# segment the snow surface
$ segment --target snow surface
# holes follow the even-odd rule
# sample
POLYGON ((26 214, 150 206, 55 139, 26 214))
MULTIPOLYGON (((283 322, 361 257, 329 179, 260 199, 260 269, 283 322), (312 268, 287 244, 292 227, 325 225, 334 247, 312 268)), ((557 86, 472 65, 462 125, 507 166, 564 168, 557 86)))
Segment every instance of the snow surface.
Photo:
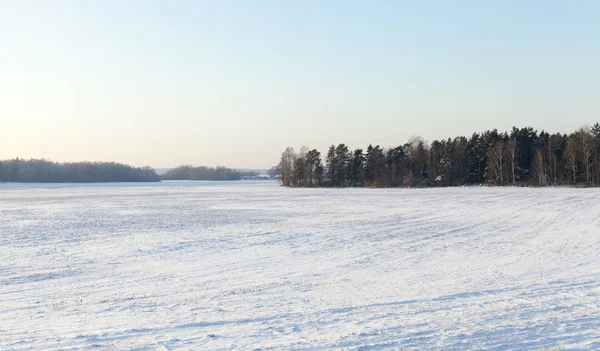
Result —
POLYGON ((413 190, 337 189, 286 189, 268 181, 227 183, 177 182, 156 184, 52 185, 0 184, 0 349, 7 350, 374 350, 599 350, 600 344, 600 190, 579 189, 460 188, 413 190))

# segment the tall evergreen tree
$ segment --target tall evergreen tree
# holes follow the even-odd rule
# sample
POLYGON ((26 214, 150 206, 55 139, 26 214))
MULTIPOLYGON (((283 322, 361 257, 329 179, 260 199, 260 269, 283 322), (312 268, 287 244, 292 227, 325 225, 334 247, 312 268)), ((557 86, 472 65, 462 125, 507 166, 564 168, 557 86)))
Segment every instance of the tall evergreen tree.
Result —
POLYGON ((337 146, 335 150, 335 162, 336 168, 335 170, 337 174, 336 180, 337 182, 337 186, 348 186, 348 171, 350 162, 349 157, 348 147, 342 143, 337 146))
POLYGON ((336 155, 335 153, 336 147, 332 144, 329 148, 326 159, 327 175, 327 179, 330 185, 336 187, 334 186, 338 186, 337 177, 336 155))
POLYGON ((351 164, 351 168, 350 185, 353 186, 360 186, 364 185, 364 177, 365 157, 363 153, 362 149, 356 149, 353 153, 351 164))

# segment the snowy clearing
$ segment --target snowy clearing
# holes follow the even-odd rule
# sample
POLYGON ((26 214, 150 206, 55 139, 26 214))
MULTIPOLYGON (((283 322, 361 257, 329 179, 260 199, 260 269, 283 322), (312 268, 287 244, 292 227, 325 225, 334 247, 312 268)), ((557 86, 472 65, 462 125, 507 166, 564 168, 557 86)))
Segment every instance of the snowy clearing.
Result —
POLYGON ((204 183, 185 182, 147 185, 0 185, 0 349, 5 350, 333 350, 600 350, 600 191, 595 189, 543 189, 465 188, 412 190, 366 189, 286 189, 269 182, 204 183))

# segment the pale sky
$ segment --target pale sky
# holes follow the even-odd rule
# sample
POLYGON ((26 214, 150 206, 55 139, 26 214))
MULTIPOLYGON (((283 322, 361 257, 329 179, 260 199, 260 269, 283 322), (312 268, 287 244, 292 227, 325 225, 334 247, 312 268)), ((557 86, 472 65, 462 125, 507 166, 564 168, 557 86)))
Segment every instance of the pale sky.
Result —
POLYGON ((412 135, 421 135, 428 141, 497 128, 502 130, 529 125, 552 132, 568 132, 600 120, 600 1, 243 1, 136 1, 0 0, 0 158, 44 158, 60 161, 103 160, 164 168, 184 164, 263 168, 276 164, 284 147, 308 145, 326 152, 327 145, 344 142, 352 148, 366 147, 370 143, 390 146, 404 143, 412 135))

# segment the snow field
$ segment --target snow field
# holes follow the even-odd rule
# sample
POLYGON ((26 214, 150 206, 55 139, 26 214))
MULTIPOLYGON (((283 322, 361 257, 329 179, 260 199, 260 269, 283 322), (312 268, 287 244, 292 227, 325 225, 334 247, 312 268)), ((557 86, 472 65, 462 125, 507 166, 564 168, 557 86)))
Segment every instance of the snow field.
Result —
POLYGON ((0 185, 0 350, 464 350, 600 350, 600 190, 581 189, 460 188, 411 190, 397 189, 285 189, 268 182, 200 183, 185 182, 155 185, 49 186, 0 185))

